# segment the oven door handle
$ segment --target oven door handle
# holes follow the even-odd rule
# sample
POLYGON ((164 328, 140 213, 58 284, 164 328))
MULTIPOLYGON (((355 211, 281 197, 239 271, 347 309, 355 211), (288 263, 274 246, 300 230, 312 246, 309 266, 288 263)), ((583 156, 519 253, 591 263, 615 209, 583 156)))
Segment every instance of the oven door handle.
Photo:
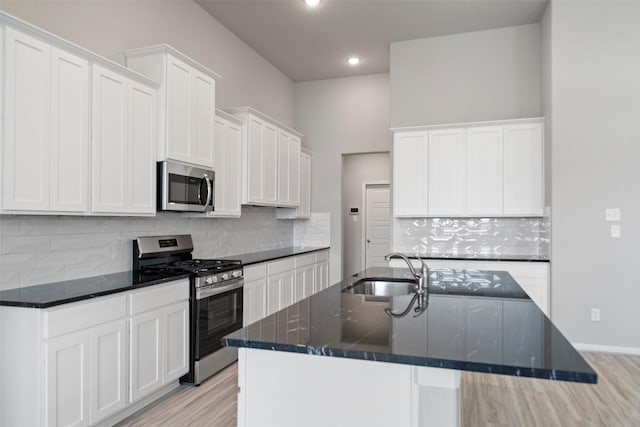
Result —
POLYGON ((243 287, 243 277, 235 280, 231 283, 227 285, 218 287, 202 287, 196 289, 196 299, 199 300, 203 299, 223 293, 243 287))

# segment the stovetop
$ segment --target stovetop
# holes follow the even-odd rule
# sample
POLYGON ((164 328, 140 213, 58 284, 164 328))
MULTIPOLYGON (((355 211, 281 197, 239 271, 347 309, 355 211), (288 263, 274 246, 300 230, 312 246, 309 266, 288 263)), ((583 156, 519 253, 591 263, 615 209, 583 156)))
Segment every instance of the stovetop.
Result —
POLYGON ((240 268, 242 266, 241 261, 237 260, 196 259, 187 259, 185 260, 175 261, 167 263, 163 263, 146 266, 142 271, 157 272, 184 272, 199 276, 220 273, 240 268))

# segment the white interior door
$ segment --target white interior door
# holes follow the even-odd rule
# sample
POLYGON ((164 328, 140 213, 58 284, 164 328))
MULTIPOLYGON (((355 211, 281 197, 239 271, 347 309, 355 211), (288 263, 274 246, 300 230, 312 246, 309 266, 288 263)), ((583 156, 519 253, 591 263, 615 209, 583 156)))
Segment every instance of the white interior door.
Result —
POLYGON ((388 184, 380 185, 366 185, 365 194, 365 268, 377 266, 382 267, 388 266, 383 257, 390 252, 390 189, 388 184))

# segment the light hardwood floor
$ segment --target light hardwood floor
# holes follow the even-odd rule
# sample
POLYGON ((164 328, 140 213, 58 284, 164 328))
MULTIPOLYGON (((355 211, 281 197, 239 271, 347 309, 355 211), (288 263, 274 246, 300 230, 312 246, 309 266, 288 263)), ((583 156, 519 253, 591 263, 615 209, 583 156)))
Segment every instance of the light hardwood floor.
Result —
MULTIPOLYGON (((463 372, 461 387, 463 415, 463 426, 539 426, 543 427, 560 426, 564 427, 579 426, 631 427, 640 426, 640 356, 629 356, 584 352, 584 356, 598 374, 598 384, 594 385, 463 372)), ((233 364, 198 387, 183 386, 143 412, 138 413, 121 423, 120 427, 159 426, 203 426, 230 427, 236 425, 237 365, 233 364)))

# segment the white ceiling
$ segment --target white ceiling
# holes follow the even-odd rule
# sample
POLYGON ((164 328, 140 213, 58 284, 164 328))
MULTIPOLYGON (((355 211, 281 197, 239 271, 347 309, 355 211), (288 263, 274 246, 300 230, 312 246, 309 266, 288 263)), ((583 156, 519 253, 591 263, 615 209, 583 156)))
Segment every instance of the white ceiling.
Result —
POLYGON ((313 9, 306 6, 302 0, 196 0, 206 11, 281 71, 295 82, 385 72, 389 72, 389 44, 393 42, 540 22, 548 0, 322 0, 319 6, 313 9), (356 67, 347 66, 346 60, 349 55, 356 55, 362 58, 362 63, 356 67))

